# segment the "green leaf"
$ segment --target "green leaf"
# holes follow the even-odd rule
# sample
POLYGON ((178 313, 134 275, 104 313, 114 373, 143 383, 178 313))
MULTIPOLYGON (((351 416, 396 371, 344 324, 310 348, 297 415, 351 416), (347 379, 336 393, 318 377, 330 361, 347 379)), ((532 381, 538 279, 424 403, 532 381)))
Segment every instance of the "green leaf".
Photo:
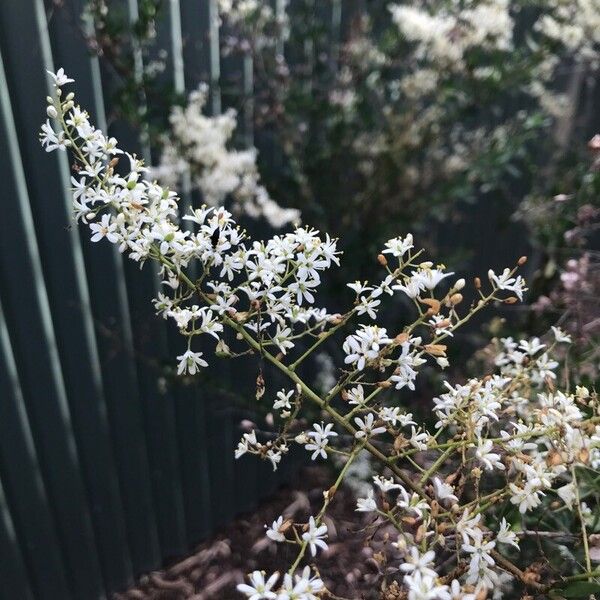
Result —
POLYGON ((557 590, 564 598, 586 598, 593 594, 600 592, 600 583, 594 582, 573 582, 563 589, 557 590))

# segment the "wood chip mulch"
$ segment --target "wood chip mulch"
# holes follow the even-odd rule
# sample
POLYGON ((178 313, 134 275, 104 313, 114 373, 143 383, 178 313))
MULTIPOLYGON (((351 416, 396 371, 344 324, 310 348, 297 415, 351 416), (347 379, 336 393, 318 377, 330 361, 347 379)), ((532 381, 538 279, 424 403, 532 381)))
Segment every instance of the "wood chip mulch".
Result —
MULTIPOLYGON (((297 548, 289 544, 276 544, 265 536, 264 524, 271 524, 280 514, 299 523, 306 522, 309 515, 317 513, 322 503, 322 491, 333 483, 333 475, 325 469, 317 467, 306 467, 300 471, 290 486, 280 490, 264 501, 251 513, 238 518, 200 546, 187 557, 163 569, 141 576, 134 587, 113 595, 113 600, 240 600, 244 597, 236 589, 236 585, 243 581, 245 574, 257 569, 271 573, 275 571, 285 572, 297 554, 297 548)), ((329 550, 308 561, 319 570, 329 592, 323 595, 324 600, 375 600, 380 598, 381 573, 385 568, 383 556, 389 549, 389 529, 365 529, 370 519, 355 511, 356 501, 352 491, 340 487, 324 518, 329 530, 329 550)))

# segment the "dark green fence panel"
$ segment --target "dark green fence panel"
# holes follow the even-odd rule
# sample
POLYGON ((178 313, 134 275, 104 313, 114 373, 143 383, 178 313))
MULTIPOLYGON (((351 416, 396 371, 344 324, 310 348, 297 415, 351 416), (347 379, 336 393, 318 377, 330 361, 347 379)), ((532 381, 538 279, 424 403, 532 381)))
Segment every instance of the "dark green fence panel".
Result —
POLYGON ((2 538, 0 544, 2 549, 3 563, 0 575, 0 582, 12 582, 10 587, 0 588, 14 590, 14 596, 31 597, 31 589, 46 590, 57 597, 71 598, 66 578, 53 518, 50 512, 25 411, 19 380, 3 313, 0 307, 0 387, 3 391, 0 407, 0 469, 2 482, 2 538), (7 498, 4 488, 9 488, 12 498, 7 498))
POLYGON ((14 595, 25 600, 29 600, 33 598, 31 590, 27 579, 26 570, 19 550, 19 546, 2 487, 0 483, 0 546, 7 549, 8 553, 3 555, 4 568, 0 572, 0 589, 7 590, 11 590, 14 595))
MULTIPOLYGON (((86 37, 90 27, 80 18, 88 0, 0 0, 0 174, 3 215, 0 221, 0 557, 0 599, 96 600, 128 586, 137 576, 185 553, 236 514, 252 509, 269 490, 285 479, 286 469, 274 475, 269 465, 247 458, 234 462, 233 451, 241 434, 238 424, 242 418, 252 418, 253 390, 259 363, 249 360, 229 365, 211 357, 212 371, 199 382, 175 377, 176 355, 184 351, 181 335, 155 315, 151 302, 161 285, 150 265, 142 271, 108 244, 91 244, 88 229, 76 225, 70 216, 70 171, 67 154, 45 154, 37 139, 50 86, 46 70, 62 66, 75 81, 78 100, 99 126, 118 138, 123 148, 156 162, 144 132, 134 130, 117 113, 113 97, 118 81, 112 69, 89 53, 86 37)), ((249 58, 220 59, 216 0, 165 0, 157 25, 157 46, 168 51, 163 80, 183 95, 204 82, 210 83, 209 114, 231 106, 240 110, 238 143, 253 144, 253 65, 249 58)), ((108 0, 109 10, 121 11, 133 22, 137 19, 138 0, 108 0)), ((201 203, 201 198, 184 184, 182 206, 201 203)), ((273 0, 273 7, 282 12, 285 2, 273 0)), ((136 74, 145 68, 138 55, 136 74)))

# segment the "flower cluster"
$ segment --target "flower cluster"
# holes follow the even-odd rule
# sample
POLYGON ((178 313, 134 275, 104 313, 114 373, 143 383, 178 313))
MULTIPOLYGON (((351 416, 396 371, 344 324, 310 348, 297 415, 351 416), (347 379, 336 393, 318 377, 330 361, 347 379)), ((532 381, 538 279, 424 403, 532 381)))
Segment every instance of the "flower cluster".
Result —
POLYGON ((375 280, 347 284, 355 299, 347 311, 338 313, 314 306, 324 271, 340 263, 336 240, 306 226, 264 241, 250 240, 224 208, 200 206, 183 217, 192 227, 180 229, 177 195, 144 178, 146 167, 95 128, 69 93, 63 98, 62 86, 71 82, 61 70, 55 74, 56 96, 48 100, 48 122, 42 127, 41 142, 47 150, 71 151, 77 164, 72 182, 76 218, 89 225, 93 241, 107 240, 136 262, 156 261, 167 291, 154 300, 157 313, 172 321, 187 340, 188 350, 178 357, 178 373, 193 375, 209 364, 194 347, 196 335, 214 339, 217 357, 257 356, 256 399, 262 401, 271 395, 267 366, 285 376, 291 385, 274 393, 277 432, 246 431, 239 444, 235 457, 254 454, 277 467, 293 444, 304 448, 313 460, 339 457, 343 462, 333 486, 324 491, 322 509, 302 524, 278 518, 265 530, 269 541, 294 545, 299 551, 285 576, 254 571, 237 590, 251 600, 314 600, 325 593, 325 585, 318 572, 302 562, 328 551, 326 511, 356 460, 367 451, 381 467, 367 496, 358 499, 356 511, 373 516, 366 529, 388 525, 393 531, 385 573, 408 599, 480 598, 491 592, 499 598, 508 584, 542 595, 569 585, 570 580, 593 577, 588 535, 590 513, 579 478, 600 466, 600 406, 595 392, 583 387, 559 390, 555 347, 570 343, 570 337, 557 327, 545 338, 499 340, 492 373, 457 384, 446 383, 444 392, 433 400, 432 418, 420 422, 402 407, 402 394, 414 390, 425 369, 447 367, 451 357, 448 345, 457 330, 485 307, 495 303, 515 303, 527 290, 523 278, 516 273, 524 258, 513 268, 488 273, 489 287, 475 277, 472 285, 430 261, 423 261, 411 235, 389 239, 377 260, 383 274, 375 280), (545 579, 522 555, 523 542, 542 521, 545 533, 560 534, 566 526, 547 509, 558 506, 569 515, 568 550, 574 559, 545 579), (326 344, 334 344, 336 334, 343 359, 333 386, 319 393, 298 372, 299 365, 326 344), (397 332, 380 324, 382 303, 397 299, 414 308, 414 320, 397 332), (116 173, 121 157, 127 157, 128 171, 116 173))
POLYGON ((432 13, 427 7, 428 2, 421 6, 392 4, 389 7, 394 22, 407 40, 417 44, 416 56, 440 67, 461 70, 466 69, 465 56, 472 49, 491 51, 495 50, 506 51, 511 50, 514 24, 510 12, 509 0, 494 0, 482 1, 477 0, 464 3, 441 3, 440 10, 432 13))
POLYGON ((280 207, 269 195, 266 189, 260 184, 256 161, 256 152, 254 148, 241 151, 228 148, 237 125, 236 111, 232 109, 215 116, 206 116, 203 112, 208 98, 208 85, 202 84, 198 89, 190 94, 186 105, 173 107, 170 117, 171 131, 164 139, 160 164, 150 172, 166 185, 177 187, 185 175, 189 174, 195 187, 201 192, 204 202, 211 206, 221 206, 226 199, 232 198, 234 210, 254 218, 263 217, 275 228, 299 221, 300 213, 296 209, 280 207))

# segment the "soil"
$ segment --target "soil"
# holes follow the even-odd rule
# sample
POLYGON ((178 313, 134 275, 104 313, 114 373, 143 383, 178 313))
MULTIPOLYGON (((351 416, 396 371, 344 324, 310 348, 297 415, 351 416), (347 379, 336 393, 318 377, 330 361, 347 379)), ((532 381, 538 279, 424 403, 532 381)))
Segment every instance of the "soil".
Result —
MULTIPOLYGON (((257 569, 271 573, 275 571, 285 572, 296 556, 297 547, 286 544, 277 544, 266 537, 264 526, 271 523, 280 515, 300 523, 305 522, 310 514, 316 514, 321 507, 323 490, 333 484, 333 476, 324 469, 317 467, 306 467, 299 472, 291 486, 281 489, 259 505, 252 513, 239 517, 185 558, 163 569, 141 576, 134 587, 113 596, 113 600, 240 600, 244 597, 236 590, 236 585, 243 581, 245 574, 257 569)), ((325 519, 329 534, 329 549, 310 561, 319 571, 329 593, 322 597, 334 600, 372 600, 380 597, 381 568, 379 552, 387 547, 388 532, 383 529, 375 531, 363 529, 369 524, 368 517, 355 512, 356 501, 352 490, 340 488, 329 508, 325 519)))

